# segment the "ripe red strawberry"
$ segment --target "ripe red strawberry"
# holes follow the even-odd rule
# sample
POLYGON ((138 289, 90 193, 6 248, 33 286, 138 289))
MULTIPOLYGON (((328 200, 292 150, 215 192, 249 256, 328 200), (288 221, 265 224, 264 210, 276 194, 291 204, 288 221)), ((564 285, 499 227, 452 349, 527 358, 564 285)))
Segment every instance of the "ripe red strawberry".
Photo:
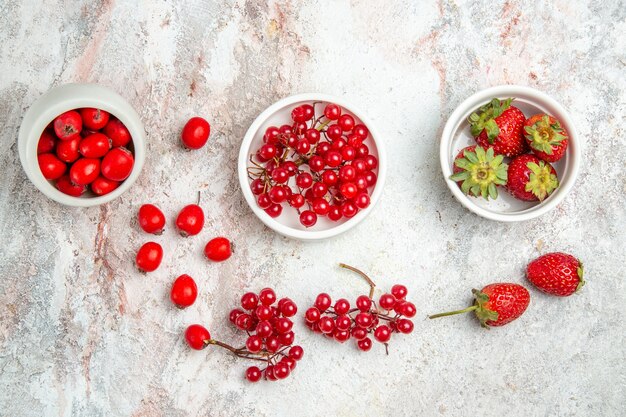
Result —
POLYGON ((526 154, 516 157, 509 165, 508 170, 507 189, 513 196, 521 200, 528 201, 542 201, 554 191, 560 185, 554 168, 547 162, 541 160, 531 154, 526 154))
POLYGON ((558 296, 568 296, 579 290, 584 286, 585 282, 583 278, 583 265, 581 261, 571 255, 559 252, 554 252, 543 255, 529 263, 527 267, 527 279, 540 290, 546 293, 558 296))
POLYGON ((497 185, 506 185, 507 177, 507 171, 508 165, 503 162, 503 155, 494 156, 494 151, 492 147, 486 150, 479 146, 471 146, 462 149, 456 157, 454 162, 453 173, 450 179, 457 182, 464 193, 470 195, 477 197, 481 196, 487 200, 490 198, 495 199, 498 197, 497 185))
POLYGON ((475 113, 471 114, 468 120, 470 125, 472 135, 476 138, 476 142, 484 148, 494 147, 495 154, 501 154, 509 157, 513 157, 527 152, 527 145, 523 135, 523 127, 526 119, 522 111, 516 107, 511 106, 512 98, 501 101, 495 97, 492 101, 483 106, 475 113))
POLYGON ((512 283, 496 283, 485 286, 481 291, 474 289, 472 291, 475 298, 474 304, 466 309, 444 313, 437 314, 429 316, 430 319, 446 316, 464 313, 474 311, 481 324, 481 326, 487 328, 491 326, 502 326, 509 323, 522 315, 530 303, 530 295, 527 289, 518 284, 512 283))
POLYGON ((537 114, 532 116, 525 122, 524 126, 525 138, 533 153, 540 159, 550 162, 555 162, 559 160, 564 156, 568 143, 568 132, 563 128, 558 120, 551 116, 546 114, 537 114))

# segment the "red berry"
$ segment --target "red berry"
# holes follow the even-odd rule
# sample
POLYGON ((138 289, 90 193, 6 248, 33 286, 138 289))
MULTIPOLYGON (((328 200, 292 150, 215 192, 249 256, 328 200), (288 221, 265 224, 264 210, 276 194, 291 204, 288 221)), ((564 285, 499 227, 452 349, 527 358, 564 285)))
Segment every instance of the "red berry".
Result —
POLYGON ((291 300, 287 299, 279 308, 281 313, 284 317, 294 317, 297 312, 297 305, 291 300))
MULTIPOLYGON (((197 235, 203 228, 205 219, 203 211, 201 207, 195 204, 191 204, 184 207, 179 213, 176 220, 176 226, 180 232, 180 234, 184 236, 197 235)), ((206 247, 205 249, 205 255, 206 253, 206 247)))
POLYGON ((378 160, 375 156, 371 155, 367 155, 366 157, 365 155, 365 162, 368 169, 368 170, 372 170, 376 168, 378 165, 378 160))
POLYGON ((53 124, 55 132, 58 138, 62 140, 70 140, 80 136, 83 124, 82 118, 78 112, 74 110, 72 110, 58 116, 54 121, 53 124))
POLYGON ((397 313, 405 316, 409 318, 414 317, 416 313, 416 308, 414 304, 410 302, 404 301, 402 302, 398 302, 394 308, 394 309, 397 313))
POLYGON ((56 140, 55 136, 48 130, 44 130, 41 135, 37 147, 37 154, 41 154, 48 153, 52 152, 55 148, 56 140))
POLYGON ((337 151, 341 151, 342 148, 346 146, 346 142, 345 140, 340 138, 334 141, 331 146, 331 149, 337 151))
POLYGON ((204 251, 206 257, 210 260, 216 262, 220 262, 225 260, 229 258, 232 254, 232 250, 230 241, 224 237, 217 237, 210 240, 206 245, 204 251))
POLYGON ((308 164, 310 169, 314 172, 318 172, 322 170, 325 166, 326 164, 324 160, 321 156, 315 155, 310 158, 309 157, 308 164))
POLYGON ((278 204, 282 203, 287 200, 288 197, 287 192, 282 186, 275 186, 269 190, 268 195, 270 199, 273 203, 278 204))
POLYGON ((412 321, 407 319, 401 318, 403 319, 398 319, 396 323, 396 327, 399 332, 404 334, 408 334, 412 332, 414 327, 414 325, 412 321))
POLYGON ((250 352, 255 353, 259 352, 262 348, 263 347, 263 343, 262 338, 258 335, 253 335, 249 337, 248 338, 246 342, 246 347, 250 352))
POLYGON ((185 338, 188 344, 192 349, 201 350, 205 348, 208 344, 211 339, 209 331, 204 327, 197 324, 193 324, 188 327, 185 332, 185 338))
POLYGON ((261 304, 266 306, 270 306, 275 303, 277 298, 275 292, 270 288, 263 288, 259 293, 259 300, 261 304))
POLYGON ((283 317, 279 317, 277 321, 275 327, 276 332, 280 334, 284 334, 290 332, 293 326, 293 322, 287 318, 283 317))
POLYGON ((271 336, 273 331, 272 326, 269 321, 265 320, 261 320, 257 325, 256 328, 256 332, 259 337, 264 338, 271 336))
POLYGON ((269 160, 277 156, 278 150, 277 146, 273 144, 268 143, 261 146, 257 152, 257 157, 259 161, 264 162, 269 160))
POLYGON ((136 258, 136 264, 139 269, 144 272, 152 272, 158 268, 162 260, 163 255, 163 251, 161 245, 155 242, 148 242, 141 246, 141 247, 137 253, 136 258))
POLYGON ((301 188, 303 189, 307 189, 308 188, 312 185, 313 181, 311 174, 307 173, 308 172, 304 172, 299 174, 296 176, 296 185, 301 188))
POLYGON ((229 314, 229 320, 232 324, 236 324, 236 320, 239 315, 243 314, 243 311, 240 309, 233 309, 229 314))
POLYGON ((279 204, 274 204, 268 208, 264 210, 270 217, 275 218, 279 216, 282 212, 282 206, 279 204))
POLYGON ((355 122, 354 118, 350 115, 346 114, 343 114, 338 120, 338 124, 344 132, 353 130, 355 126, 355 122))
POLYGON ((79 197, 85 192, 87 187, 83 185, 77 185, 72 183, 68 175, 63 175, 57 180, 56 185, 57 189, 65 194, 75 197, 79 197))
POLYGON ((360 327, 366 329, 370 327, 373 322, 373 316, 369 313, 363 312, 359 312, 355 317, 355 323, 360 327))
POLYGON ((291 347, 288 353, 289 357, 297 361, 301 360, 304 354, 303 348, 297 345, 292 347, 291 347))
POLYGON ((300 221, 303 226, 308 227, 306 228, 311 227, 315 225, 317 221, 317 215, 315 212, 308 210, 304 210, 300 215, 300 221))
POLYGON ((366 139, 369 134, 369 130, 368 129, 365 125, 361 124, 356 124, 358 125, 355 125, 353 130, 354 134, 362 140, 366 139))
POLYGON ((89 185, 94 194, 100 196, 105 195, 115 190, 120 184, 120 182, 111 180, 101 176, 99 176, 89 185))
POLYGON ((321 317, 318 323, 319 327, 322 332, 327 334, 332 333, 332 332, 335 328, 335 324, 333 319, 327 316, 323 316, 325 317, 321 317))
POLYGON ((249 292, 244 294, 241 298, 241 307, 247 310, 252 310, 256 308, 259 302, 258 297, 255 293, 251 292, 249 292))
POLYGON ((123 181, 131 174, 134 164, 134 159, 132 153, 124 147, 117 147, 109 151, 102 160, 101 168, 103 176, 114 181, 123 181))
POLYGON ((54 180, 60 178, 65 172, 67 168, 65 163, 59 159, 54 155, 50 153, 46 153, 38 155, 38 161, 39 167, 44 177, 49 180, 54 180))
POLYGON ((328 186, 325 184, 321 182, 315 182, 311 188, 313 196, 319 198, 324 197, 328 191, 328 186))
POLYGON ((349 165, 344 165, 346 166, 342 166, 339 170, 339 179, 341 182, 348 183, 356 178, 356 170, 353 166, 349 165))
POLYGON ((362 158, 364 158, 368 156, 369 152, 369 148, 364 144, 362 144, 356 148, 356 156, 362 158))
POLYGON ((368 336, 366 335, 368 334, 366 330, 360 327, 353 327, 351 331, 351 335, 357 340, 361 340, 368 336))
POLYGON ((87 185, 94 181, 100 174, 100 168, 101 164, 99 159, 89 158, 80 158, 71 166, 69 174, 71 180, 74 184, 81 185, 87 185))
POLYGON ((81 141, 81 136, 74 137, 76 138, 60 141, 59 142, 56 147, 56 154, 58 158, 62 161, 67 163, 71 163, 77 160, 80 156, 79 149, 79 145, 81 141))
POLYGON ((341 219, 342 215, 342 213, 340 207, 336 206, 331 206, 329 211, 327 215, 328 218, 333 221, 337 221, 341 219))
POLYGON ((318 144, 316 148, 316 152, 319 156, 323 157, 328 151, 332 149, 332 145, 328 142, 322 142, 318 144))
POLYGON ((405 298, 408 293, 407 287, 403 285, 399 284, 395 284, 397 285, 393 285, 391 289, 391 293, 397 300, 401 300, 405 298))
POLYGON ((255 312, 254 312, 259 320, 267 320, 271 319, 273 314, 271 308, 267 306, 263 305, 259 305, 255 310, 255 312))
POLYGON ((391 336, 391 330, 389 326, 385 325, 381 325, 376 328, 374 332, 374 336, 379 342, 384 343, 388 342, 390 340, 391 336))
POLYGON ((376 174, 371 171, 369 171, 365 173, 365 177, 369 187, 373 186, 376 184, 377 178, 376 174))
POLYGON ((335 320, 335 325, 337 329, 342 330, 348 330, 351 326, 352 322, 350 318, 346 315, 339 315, 335 320))
POLYGON ((305 139, 301 139, 303 140, 298 141, 296 145, 296 150, 299 154, 304 155, 308 153, 310 151, 311 147, 310 143, 305 139))
POLYGON ((331 120, 336 120, 340 117, 341 113, 341 109, 338 105, 331 103, 330 103, 325 106, 324 111, 324 116, 331 120))
POLYGON ((104 156, 110 150, 111 146, 111 140, 102 133, 93 133, 81 140, 78 147, 80 152, 84 157, 91 158, 99 158, 104 156))
POLYGON ((341 154, 344 161, 349 161, 353 160, 356 156, 356 151, 354 147, 350 146, 344 146, 341 150, 341 154))
POLYGON ((396 299, 394 295, 390 294, 384 294, 380 297, 379 302, 379 306, 386 310, 392 310, 396 302, 396 299))
POLYGON ((337 329, 333 332, 333 336, 335 340, 341 343, 343 343, 348 340, 349 340, 351 336, 350 331, 346 330, 341 330, 337 329))
POLYGON ((358 158, 359 159, 354 159, 351 163, 351 164, 355 169, 357 173, 363 173, 367 171, 367 165, 364 159, 358 158))
POLYGON ((80 115, 82 119, 84 126, 89 129, 94 130, 99 130, 103 128, 108 122, 110 116, 108 112, 99 109, 91 108, 81 108, 80 111, 80 115))
POLYGON ((348 300, 343 298, 336 300, 334 307, 334 310, 336 314, 341 315, 347 314, 350 309, 350 304, 348 300))
POLYGON ((357 298, 356 303, 356 307, 362 312, 366 312, 370 310, 372 304, 372 300, 368 297, 364 295, 362 295, 357 298))
POLYGON ((273 353, 279 350, 281 346, 281 344, 277 336, 272 335, 268 337, 267 337, 265 341, 266 349, 268 352, 273 353))
POLYGON ((318 322, 321 316, 320 311, 315 307, 310 307, 305 313, 305 320, 310 323, 314 323, 318 322))
POLYGON ((322 178, 322 182, 329 187, 334 185, 338 182, 339 178, 337 174, 333 171, 331 170, 327 170, 322 173, 321 178, 322 178))
POLYGON ((289 366, 284 363, 279 363, 274 366, 274 374, 277 379, 284 379, 288 377, 290 373, 290 371, 289 366))
MULTIPOLYGON (((351 199, 355 197, 358 192, 358 190, 355 184, 350 182, 345 182, 347 183, 343 183, 340 187, 340 191, 343 196, 347 199, 351 199)), ((345 216, 348 217, 350 216, 345 216)))
POLYGON ((325 293, 320 293, 317 297, 315 301, 314 305, 319 311, 323 313, 324 312, 329 308, 332 302, 332 301, 329 295, 325 293))
POLYGON ((368 351, 370 350, 372 346, 372 342, 370 338, 367 337, 363 339, 358 341, 357 344, 358 348, 363 351, 368 351))
POLYGON ((340 152, 333 150, 330 151, 325 154, 325 161, 328 166, 334 168, 340 165, 342 161, 342 157, 340 152))
POLYGON ((311 128, 306 130, 304 135, 306 139, 311 145, 315 144, 319 141, 321 136, 319 131, 316 129, 311 128))
POLYGON ((289 332, 282 334, 278 334, 278 339, 281 344, 282 345, 287 346, 291 345, 294 341, 295 337, 295 335, 293 331, 289 331, 289 332))
POLYGON ((235 324, 239 329, 244 330, 251 330, 253 326, 253 324, 252 317, 248 314, 244 313, 238 315, 235 320, 235 324))
POLYGON ((369 206, 371 201, 369 196, 366 192, 362 192, 357 195, 354 199, 354 203, 356 207, 360 209, 364 209, 368 207, 369 206))
POLYGON ((102 131, 105 135, 111 139, 111 146, 114 148, 127 146, 131 139, 130 133, 124 124, 120 120, 111 118, 102 131))
POLYGON ((327 127, 326 134, 327 135, 329 139, 334 140, 340 139, 343 133, 342 128, 337 124, 332 124, 327 127))
POLYGON ((300 194, 293 194, 289 199, 289 204, 293 207, 297 209, 302 207, 305 203, 305 201, 304 197, 300 194))
POLYGON ((330 205, 327 200, 326 200, 322 198, 317 198, 313 201, 312 208, 313 208, 313 212, 317 215, 324 216, 328 213, 330 209, 330 205))
POLYGON ((269 143, 276 144, 278 141, 278 136, 280 132, 279 132, 278 128, 274 126, 271 126, 266 129, 263 139, 264 143, 269 143))
POLYGON ((138 214, 138 221, 140 226, 145 232, 155 234, 161 234, 164 228, 166 222, 165 217, 161 210, 153 204, 145 204, 140 207, 138 214))
POLYGON ((346 202, 341 205, 341 207, 342 215, 347 218, 351 218, 355 216, 358 211, 357 207, 351 202, 346 202))
POLYGON ((262 373, 260 369, 256 366, 250 366, 246 371, 246 379, 250 382, 257 382, 261 379, 262 375, 262 373))
POLYGON ((210 133, 210 125, 206 120, 200 117, 191 117, 185 125, 182 131, 181 139, 184 146, 189 149, 199 149, 203 147, 208 140, 210 133))
POLYGON ((183 308, 191 306, 195 302, 198 293, 197 286, 192 277, 186 274, 182 274, 173 283, 170 294, 171 301, 179 308, 183 308))

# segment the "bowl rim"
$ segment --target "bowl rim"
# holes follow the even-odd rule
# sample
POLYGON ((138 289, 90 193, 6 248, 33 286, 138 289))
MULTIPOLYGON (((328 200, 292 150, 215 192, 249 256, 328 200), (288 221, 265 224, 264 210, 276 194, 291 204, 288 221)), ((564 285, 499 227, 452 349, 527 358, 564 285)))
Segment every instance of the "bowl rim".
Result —
POLYGON ((566 109, 558 102, 547 94, 531 87, 516 85, 500 85, 487 88, 474 93, 457 106, 447 120, 440 138, 440 163, 445 182, 456 199, 465 207, 477 215, 492 220, 503 222, 516 222, 530 220, 542 215, 555 208, 571 190, 577 178, 580 167, 581 152, 577 129, 566 109), (453 140, 454 135, 466 117, 473 111, 494 97, 506 97, 518 97, 538 103, 545 107, 549 107, 554 111, 552 115, 558 119, 564 124, 569 135, 568 144, 569 154, 564 155, 567 160, 567 169, 560 181, 559 188, 548 198, 537 205, 518 212, 506 213, 501 213, 490 211, 474 203, 471 198, 463 193, 455 182, 451 180, 452 170, 450 161, 453 156, 450 151, 450 146, 453 140))
POLYGON ((90 83, 69 83, 54 87, 35 100, 23 117, 18 136, 18 145, 20 161, 27 176, 36 188, 49 198, 61 204, 76 207, 89 207, 107 203, 115 199, 128 190, 139 177, 145 161, 145 129, 138 114, 130 104, 120 95, 111 89, 98 84, 90 83), (98 108, 108 112, 124 123, 131 135, 133 148, 134 165, 130 175, 119 187, 110 193, 103 196, 87 197, 75 197, 64 194, 54 187, 49 180, 45 179, 39 168, 37 161, 37 145, 42 132, 55 117, 67 111, 87 107, 98 108))
POLYGON ((284 236, 305 241, 321 240, 331 238, 347 231, 356 226, 368 216, 380 199, 385 185, 387 165, 387 158, 384 144, 381 140, 379 131, 369 117, 360 109, 345 99, 324 93, 300 93, 283 98, 272 104, 257 116, 248 129, 241 144, 238 161, 238 170, 240 186, 246 201, 253 212, 266 226, 284 236), (256 134, 268 118, 283 108, 302 101, 319 101, 335 103, 353 114, 367 126, 372 140, 376 147, 378 155, 377 182, 371 195, 371 201, 368 207, 359 211, 354 217, 334 227, 324 230, 299 230, 285 225, 270 217, 265 211, 258 207, 249 185, 247 171, 247 167, 251 144, 256 134))

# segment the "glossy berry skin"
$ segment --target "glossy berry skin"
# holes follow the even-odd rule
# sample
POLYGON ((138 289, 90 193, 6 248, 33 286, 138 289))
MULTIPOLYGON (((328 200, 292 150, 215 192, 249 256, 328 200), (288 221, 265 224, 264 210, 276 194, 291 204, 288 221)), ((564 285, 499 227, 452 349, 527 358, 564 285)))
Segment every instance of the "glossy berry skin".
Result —
POLYGON ((101 164, 99 159, 91 158, 81 158, 72 164, 69 174, 72 182, 78 185, 87 185, 93 182, 100 175, 101 169, 101 164))
POLYGON ((582 262, 573 256, 562 252, 556 252, 543 255, 529 263, 526 270, 526 278, 542 292, 553 295, 562 297, 569 296, 581 289, 585 285, 583 265, 582 262))
POLYGON ((79 112, 83 122, 84 127, 91 130, 99 130, 103 128, 108 123, 110 116, 108 112, 99 109, 91 108, 81 108, 79 112))
POLYGON ((399 332, 405 334, 409 334, 413 331, 414 327, 414 325, 412 321, 407 319, 401 318, 403 319, 398 319, 396 323, 396 327, 399 332))
POLYGON ((80 154, 87 158, 99 158, 104 156, 110 150, 111 146, 111 141, 108 137, 101 133, 94 133, 81 140, 79 146, 78 146, 80 154))
POLYGON ((497 283, 488 285, 479 292, 474 291, 479 307, 476 313, 483 325, 496 327, 505 325, 516 319, 522 315, 530 303, 530 294, 524 287, 518 284, 510 283, 497 283), (489 314, 483 314, 480 310, 495 312, 496 316, 489 314), (487 298, 486 300, 481 294, 484 294, 487 298))
POLYGON ((380 297, 379 302, 379 306, 384 309, 387 310, 392 310, 396 303, 396 297, 391 294, 384 294, 380 297))
POLYGON ((186 274, 182 274, 173 283, 170 293, 170 300, 179 308, 185 308, 191 306, 196 300, 198 293, 197 286, 192 277, 186 274))
POLYGON ((86 191, 87 187, 83 185, 77 185, 72 183, 70 179, 69 175, 64 175, 57 179, 56 184, 57 189, 67 195, 75 197, 80 197, 86 191))
POLYGON ((184 207, 179 213, 176 219, 176 226, 182 236, 191 236, 199 234, 204 225, 205 219, 203 210, 199 205, 191 204, 184 207))
POLYGON ((396 284, 392 286, 391 290, 391 294, 398 300, 404 299, 407 295, 408 294, 408 290, 406 286, 400 284, 396 284))
POLYGON ((341 315, 347 314, 350 309, 350 304, 348 300, 344 298, 341 298, 336 301, 334 306, 334 310, 336 314, 341 315))
POLYGON ((331 120, 337 120, 341 115, 341 109, 338 105, 331 103, 330 103, 325 106, 324 111, 324 116, 331 120))
POLYGON ((79 113, 75 110, 71 110, 58 116, 53 123, 54 130, 57 137, 62 140, 70 140, 80 136, 83 125, 82 119, 79 113))
POLYGON ((310 307, 305 313, 305 320, 310 323, 316 323, 320 318, 320 310, 315 307, 310 307))
POLYGON ((79 152, 79 145, 82 140, 80 136, 78 136, 72 139, 61 141, 57 144, 55 152, 58 158, 62 161, 66 163, 73 163, 81 156, 79 152))
POLYGON ((288 356, 297 361, 301 360, 304 356, 304 352, 303 348, 297 345, 293 346, 289 349, 288 356))
POLYGON ((131 152, 125 148, 121 147, 117 147, 109 151, 102 160, 101 167, 102 175, 107 178, 116 181, 123 181, 131 174, 134 164, 134 158, 131 152))
POLYGON ((554 192, 558 188, 559 183, 555 169, 547 162, 541 160, 535 156, 530 154, 526 154, 517 157, 510 162, 508 169, 508 180, 506 186, 507 190, 516 198, 525 201, 542 201, 554 192))
POLYGON ((245 374, 246 379, 250 382, 258 382, 262 377, 262 373, 260 369, 256 366, 250 366, 246 371, 246 376, 245 374))
POLYGON ((38 142, 37 149, 37 154, 51 153, 55 148, 56 142, 56 138, 53 133, 46 129, 42 133, 38 142))
POLYGON ((368 337, 358 341, 357 344, 358 348, 363 351, 365 352, 370 350, 372 346, 372 342, 370 338, 368 337))
POLYGON ((278 305, 281 313, 284 317, 292 317, 296 315, 297 311, 297 306, 293 301, 288 299, 283 303, 278 305))
POLYGON ((308 210, 304 210, 300 215, 300 221, 303 226, 308 227, 306 228, 311 227, 315 225, 317 221, 317 215, 315 212, 308 210))
POLYGON ((276 302, 276 295, 274 291, 270 288, 263 288, 259 293, 259 300, 262 305, 266 306, 270 306, 276 302))
POLYGON ((210 125, 206 120, 200 117, 192 117, 185 125, 181 134, 181 140, 184 146, 189 149, 199 149, 203 147, 208 140, 210 133, 210 125))
POLYGON ((130 133, 126 127, 122 122, 117 119, 111 118, 102 131, 107 137, 111 139, 111 146, 114 148, 127 146, 132 139, 130 133))
POLYGON ((375 329, 374 333, 374 337, 381 343, 386 343, 390 340, 391 336, 391 329, 386 325, 380 325, 375 329))
POLYGON ((325 312, 330 306, 332 302, 332 300, 328 294, 324 293, 320 293, 316 298, 314 305, 319 311, 320 312, 325 312))
POLYGON ((256 308, 259 302, 258 296, 254 293, 252 292, 248 292, 243 295, 240 302, 241 306, 246 310, 252 310, 256 308))
POLYGON ((546 114, 536 114, 527 119, 524 125, 524 135, 530 149, 534 155, 543 160, 549 162, 555 162, 561 159, 565 154, 568 144, 569 135, 558 120, 551 116, 546 114))
POLYGON ((94 194, 100 196, 105 195, 113 191, 119 187, 120 183, 121 182, 110 180, 102 176, 98 176, 92 183, 91 181, 90 187, 94 194))
POLYGON ((356 307, 362 312, 367 312, 371 308, 372 302, 370 298, 364 295, 362 295, 357 297, 356 302, 356 307))
POLYGON ((510 157, 514 157, 527 152, 528 148, 524 135, 523 128, 526 118, 521 110, 511 105, 512 99, 503 100, 493 99, 491 102, 480 108, 477 112, 470 115, 471 132, 479 146, 486 148, 493 147, 495 154, 510 157))
POLYGON ((160 244, 153 242, 148 242, 141 246, 136 256, 136 264, 139 269, 144 272, 152 272, 158 268, 162 260, 163 254, 163 250, 160 244))
POLYGON ((162 233, 164 229, 166 222, 165 216, 161 210, 156 206, 152 204, 145 204, 140 207, 138 214, 138 221, 141 229, 148 233, 158 235, 162 233))
POLYGON ((188 345, 193 349, 197 350, 201 350, 205 348, 208 344, 211 339, 210 333, 206 328, 202 326, 197 324, 193 324, 188 327, 185 332, 185 338, 188 345))
POLYGON ((229 258, 232 254, 232 250, 230 241, 224 237, 217 237, 210 240, 206 245, 204 251, 206 257, 210 260, 216 262, 220 262, 224 261, 229 258))
POLYGON ((38 164, 43 176, 48 180, 54 180, 59 178, 65 173, 67 168, 66 164, 53 154, 48 153, 38 155, 38 164))

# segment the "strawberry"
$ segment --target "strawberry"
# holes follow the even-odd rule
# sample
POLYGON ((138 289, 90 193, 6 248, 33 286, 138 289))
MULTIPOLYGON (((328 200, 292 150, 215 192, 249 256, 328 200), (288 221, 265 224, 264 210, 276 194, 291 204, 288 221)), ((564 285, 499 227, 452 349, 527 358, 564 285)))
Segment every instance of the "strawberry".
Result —
POLYGON ((583 265, 581 261, 571 255, 559 252, 554 252, 543 255, 529 263, 526 274, 529 281, 543 292, 557 296, 568 296, 579 290, 586 284, 583 278, 583 265))
POLYGON ((531 154, 526 154, 517 157, 510 162, 508 169, 507 190, 515 197, 521 200, 528 201, 542 201, 554 191, 560 185, 555 170, 550 163, 541 160, 531 154))
POLYGON ((564 156, 568 143, 568 132, 563 128, 558 120, 551 116, 546 114, 537 114, 532 116, 525 122, 524 126, 525 138, 532 152, 539 158, 548 162, 555 162, 559 160, 564 156))
POLYGON ((530 295, 527 289, 518 284, 512 283, 496 283, 485 286, 481 291, 474 289, 472 290, 475 300, 474 304, 466 309, 444 313, 437 314, 429 316, 430 319, 474 311, 482 326, 486 328, 501 326, 509 323, 522 315, 530 303, 530 295))
POLYGON ((478 146, 470 146, 461 150, 454 160, 453 174, 450 179, 457 182, 462 190, 467 195, 471 195, 477 197, 481 196, 488 201, 489 198, 496 199, 498 195, 497 186, 506 184, 507 178, 507 171, 508 165, 503 162, 503 155, 494 156, 494 152, 493 148, 485 149, 478 146))
POLYGON ((472 134, 475 138, 477 143, 484 148, 493 147, 495 154, 513 157, 527 152, 527 145, 523 135, 523 126, 526 119, 522 111, 518 108, 511 105, 512 98, 501 101, 495 97, 492 101, 483 106, 475 113, 471 114, 468 120, 472 134))

